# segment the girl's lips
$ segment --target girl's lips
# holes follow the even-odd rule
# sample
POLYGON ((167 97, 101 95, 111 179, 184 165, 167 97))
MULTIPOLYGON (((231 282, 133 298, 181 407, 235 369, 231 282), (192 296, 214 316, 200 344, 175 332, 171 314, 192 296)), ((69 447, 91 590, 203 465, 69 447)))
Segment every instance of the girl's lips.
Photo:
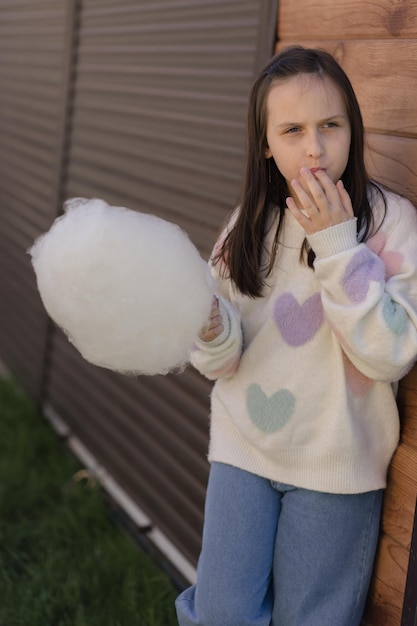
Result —
POLYGON ((323 168, 316 167, 318 168, 312 168, 310 169, 311 173, 315 174, 317 172, 321 171, 325 172, 325 169, 323 168))

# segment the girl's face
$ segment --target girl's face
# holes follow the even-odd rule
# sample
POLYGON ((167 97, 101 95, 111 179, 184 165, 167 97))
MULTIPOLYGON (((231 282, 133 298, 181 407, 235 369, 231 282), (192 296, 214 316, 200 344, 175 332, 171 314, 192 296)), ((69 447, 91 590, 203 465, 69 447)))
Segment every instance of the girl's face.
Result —
POLYGON ((265 154, 266 158, 272 157, 287 182, 289 192, 298 204, 298 200, 291 186, 291 180, 298 178, 307 192, 303 178, 300 179, 300 168, 308 167, 313 173, 319 169, 324 169, 334 183, 340 179, 347 165, 350 150, 351 130, 346 108, 341 94, 337 86, 328 78, 323 78, 310 74, 300 74, 272 84, 266 100, 267 116, 267 130, 266 134, 268 147, 265 154))

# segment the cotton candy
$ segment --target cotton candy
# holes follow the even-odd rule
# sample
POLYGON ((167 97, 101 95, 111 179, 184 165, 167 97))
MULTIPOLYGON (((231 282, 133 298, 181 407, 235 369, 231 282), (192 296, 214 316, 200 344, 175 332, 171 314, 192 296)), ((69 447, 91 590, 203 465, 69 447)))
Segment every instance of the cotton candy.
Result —
POLYGON ((102 200, 77 198, 66 202, 64 215, 56 219, 49 231, 37 239, 29 251, 34 269, 41 298, 48 314, 65 332, 70 340, 88 362, 123 373, 155 375, 182 368, 187 362, 194 342, 210 313, 213 288, 207 264, 188 237, 178 226, 152 215, 112 206, 102 200))

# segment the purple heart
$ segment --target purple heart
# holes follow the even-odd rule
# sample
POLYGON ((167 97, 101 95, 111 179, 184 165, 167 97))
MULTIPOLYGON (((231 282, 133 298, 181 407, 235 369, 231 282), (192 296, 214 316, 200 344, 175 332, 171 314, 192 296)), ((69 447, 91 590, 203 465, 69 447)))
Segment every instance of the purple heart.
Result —
POLYGON ((385 268, 381 259, 371 253, 368 248, 362 248, 350 261, 345 271, 343 279, 343 287, 346 294, 353 303, 360 303, 365 299, 369 288, 370 280, 379 281, 384 280, 385 274, 385 268))
POLYGON ((289 345, 297 347, 305 344, 316 334, 323 322, 324 317, 320 294, 319 292, 308 298, 301 306, 291 293, 284 293, 276 300, 274 308, 274 319, 283 338, 289 345))

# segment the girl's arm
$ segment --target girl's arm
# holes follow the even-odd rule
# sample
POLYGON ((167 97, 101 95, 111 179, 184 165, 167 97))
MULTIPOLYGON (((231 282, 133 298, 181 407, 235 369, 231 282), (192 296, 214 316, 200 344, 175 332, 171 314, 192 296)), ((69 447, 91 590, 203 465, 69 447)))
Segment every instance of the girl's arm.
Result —
POLYGON ((415 362, 417 354, 417 214, 415 209, 407 200, 387 193, 387 214, 382 226, 367 243, 356 244, 356 220, 347 221, 308 236, 308 240, 316 255, 314 267, 316 276, 320 280, 322 303, 326 317, 349 359, 364 375, 372 379, 392 382, 401 378, 415 362))
POLYGON ((407 200, 391 193, 386 193, 386 214, 382 226, 367 243, 357 244, 356 224, 350 198, 341 181, 335 185, 323 170, 314 174, 304 168, 300 171, 300 178, 290 181, 296 197, 287 199, 288 208, 306 232, 307 238, 316 255, 314 266, 316 276, 321 282, 321 298, 325 315, 344 351, 355 366, 366 376, 375 380, 396 381, 406 373, 416 360, 417 352, 417 214, 415 209, 407 200))
POLYGON ((217 287, 217 294, 213 299, 210 317, 206 325, 201 331, 190 357, 191 364, 204 375, 211 380, 219 378, 232 376, 238 367, 242 351, 243 339, 241 325, 240 312, 230 303, 230 281, 222 276, 225 268, 222 263, 213 264, 213 260, 219 251, 226 236, 237 216, 237 211, 235 211, 220 236, 214 247, 209 263, 212 275, 217 287))
POLYGON ((210 318, 205 326, 201 331, 190 357, 191 364, 210 380, 214 380, 221 377, 230 377, 236 370, 239 364, 242 348, 242 335, 239 315, 235 308, 225 299, 215 296, 213 300, 210 318))

